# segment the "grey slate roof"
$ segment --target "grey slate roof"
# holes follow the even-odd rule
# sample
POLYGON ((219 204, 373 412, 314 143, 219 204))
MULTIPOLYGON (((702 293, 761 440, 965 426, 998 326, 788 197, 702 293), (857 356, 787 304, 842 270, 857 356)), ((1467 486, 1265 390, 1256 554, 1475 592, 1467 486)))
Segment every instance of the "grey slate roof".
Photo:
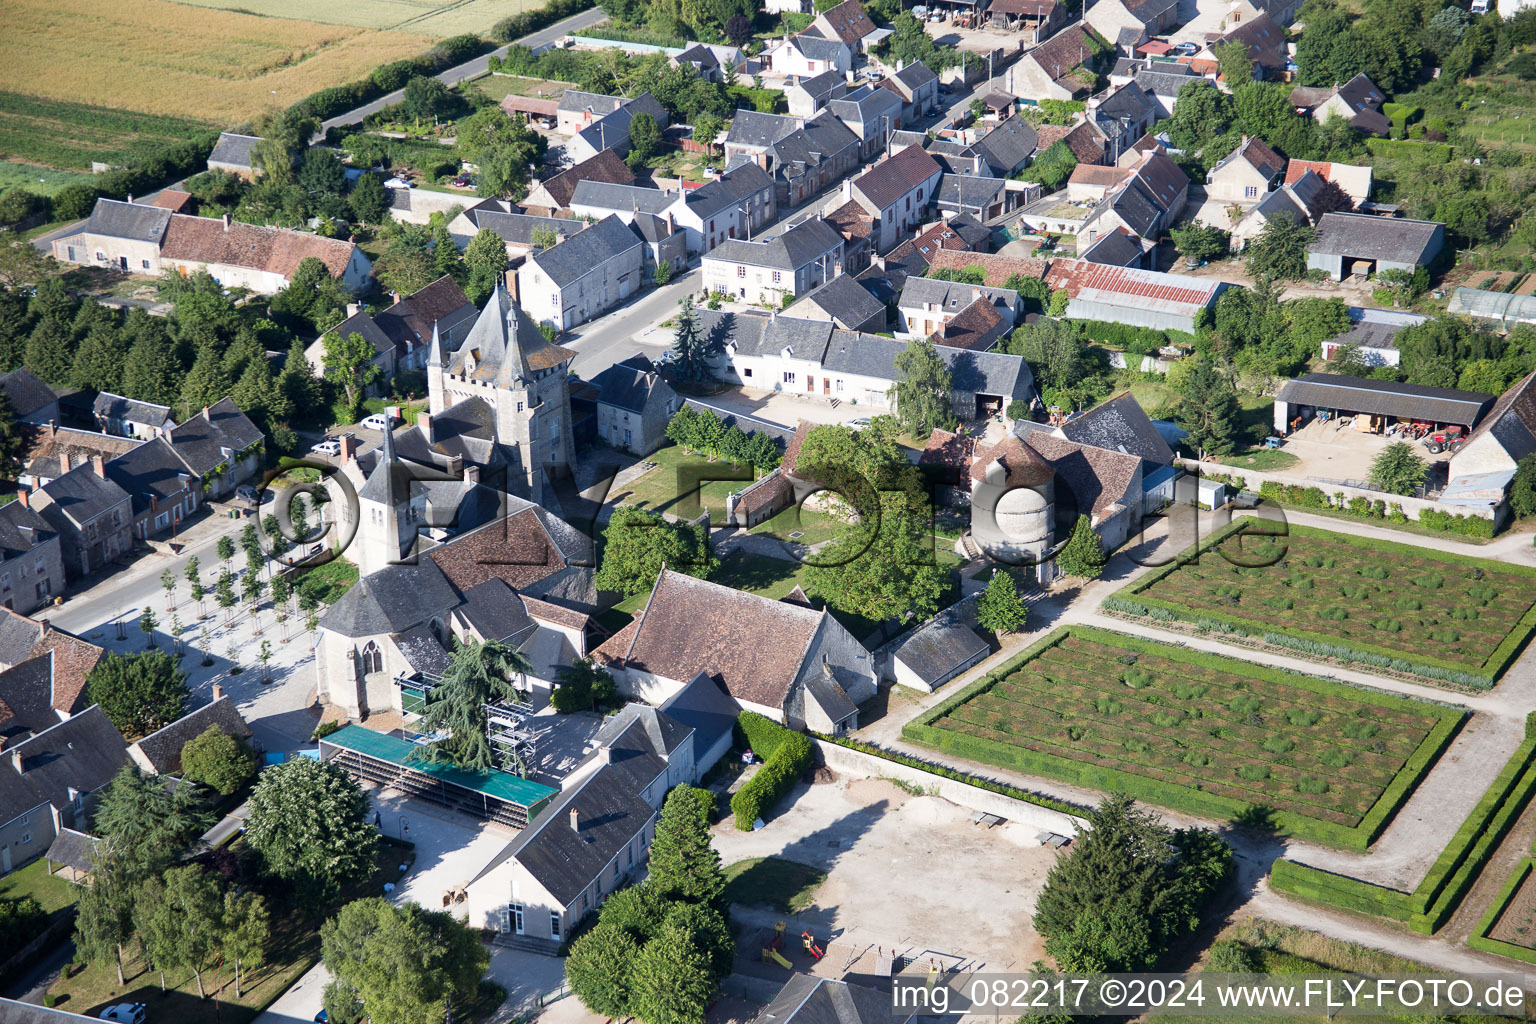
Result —
POLYGON ((1016 293, 1009 289, 995 288, 961 282, 952 282, 921 277, 908 277, 901 292, 899 306, 904 309, 920 309, 930 305, 938 305, 941 311, 948 314, 958 313, 973 301, 977 293, 999 305, 1007 305, 1016 300, 1016 293))
POLYGON ((105 392, 99 393, 93 403, 93 411, 99 420, 118 420, 158 426, 172 419, 170 407, 159 405, 105 392))
POLYGON ((7 746, 5 770, 0 771, 0 822, 6 822, 42 804, 63 807, 70 803, 70 789, 87 795, 105 785, 128 759, 125 740, 98 706, 94 705, 84 711, 25 740, 7 746), (16 771, 10 761, 20 758, 22 771, 16 771))
POLYGON ((796 359, 821 361, 833 328, 829 323, 786 317, 767 317, 706 310, 698 310, 701 333, 712 340, 717 334, 726 342, 735 344, 737 351, 745 355, 776 355, 788 348, 796 359))
POLYGON ((910 90, 914 90, 937 80, 938 76, 921 61, 913 61, 894 73, 893 77, 899 81, 910 90))
POLYGON ((801 119, 793 116, 764 113, 753 110, 738 110, 732 122, 727 137, 727 144, 766 148, 801 127, 801 119))
POLYGON ((806 974, 795 974, 787 980, 783 988, 755 1019, 753 1024, 888 1024, 905 1018, 893 1014, 890 995, 870 988, 806 974))
POLYGON ((1397 350, 1396 336, 1406 324, 1371 321, 1355 322, 1347 331, 1327 341, 1336 344, 1381 350, 1397 350))
POLYGON ((130 496, 135 516, 151 508, 151 497, 161 502, 167 502, 192 483, 194 476, 163 437, 157 437, 105 463, 104 467, 109 479, 130 496))
POLYGON ((1159 70, 1149 70, 1136 73, 1133 80, 1146 93, 1175 100, 1184 86, 1190 83, 1197 83, 1214 88, 1216 84, 1208 78, 1186 74, 1180 74, 1159 70))
POLYGON ((1125 118, 1134 122, 1156 111, 1156 104, 1140 85, 1133 81, 1112 92, 1101 101, 1095 113, 1100 118, 1125 118))
POLYGON ((898 647, 894 656, 919 676, 925 683, 932 685, 970 664, 989 651, 989 645, 972 629, 951 611, 945 611, 915 632, 909 639, 898 647))
POLYGON ((566 287, 608 260, 643 243, 615 214, 610 216, 566 239, 558 245, 530 256, 530 260, 558 287, 566 287))
POLYGON ((226 735, 247 739, 251 737, 252 731, 239 712, 232 698, 226 695, 195 710, 132 744, 157 774, 167 775, 180 773, 182 752, 185 745, 213 725, 226 735))
POLYGON ((98 475, 90 463, 75 468, 45 485, 42 489, 53 502, 42 511, 47 512, 56 507, 76 524, 83 525, 129 498, 128 494, 110 479, 98 475))
POLYGON ((1076 443, 1138 456, 1146 462, 1161 466, 1171 465, 1173 452, 1134 397, 1126 391, 1067 421, 1061 428, 1067 439, 1076 443))
POLYGON ((676 194, 658 189, 608 183, 590 180, 583 180, 577 183, 571 202, 572 206, 588 206, 606 210, 655 214, 661 214, 677 200, 676 194))
POLYGON ((38 512, 19 501, 12 501, 0 507, 0 559, 8 560, 29 551, 38 544, 54 536, 54 532, 38 512))
POLYGON ((240 452, 263 440, 263 435, 253 422, 240 411, 230 398, 226 397, 208 408, 208 419, 197 413, 170 431, 170 441, 178 454, 196 474, 206 473, 228 458, 226 452, 240 452))
POLYGON ((1038 134, 1030 123, 1019 115, 1010 115, 977 142, 973 148, 992 167, 1001 174, 1009 174, 1023 166, 1034 153, 1038 144, 1038 134))
POLYGON ((53 706, 53 657, 50 653, 21 661, 0 673, 0 747, 9 747, 16 736, 24 737, 47 729, 60 721, 59 713, 53 706))
MULTIPOLYGON (((937 345, 934 350, 949 367, 954 391, 1001 396, 1006 400, 1033 398, 1033 376, 1022 357, 993 352, 979 352, 937 345)), ((873 335, 836 331, 829 342, 822 369, 890 380, 898 379, 895 360, 908 343, 873 335)))
POLYGON ((440 677, 450 666, 451 658, 443 643, 436 638, 425 625, 417 625, 392 637, 393 642, 413 671, 428 677, 440 677))
POLYGON ((820 287, 806 294, 801 301, 813 304, 845 324, 862 325, 875 318, 881 318, 882 326, 887 307, 851 276, 845 274, 836 276, 820 287))
POLYGON ((655 396, 665 400, 675 393, 661 377, 648 358, 641 354, 613 365, 592 378, 592 383, 600 389, 596 402, 642 414, 655 396))
POLYGON ((833 113, 846 122, 871 123, 882 115, 894 117, 900 113, 901 98, 889 90, 867 83, 830 102, 829 106, 833 113))
MULTIPOLYGON (((492 381, 504 388, 531 376, 532 372, 561 365, 575 356, 570 350, 547 341, 526 312, 512 300, 506 288, 500 282, 465 339, 448 358, 446 370, 456 375, 465 375, 471 355, 476 361, 471 377, 477 381, 492 381)), ((642 243, 613 215, 597 225, 611 224, 620 232, 625 246, 638 246, 642 243)), ((567 266, 577 251, 568 249, 565 254, 553 257, 552 265, 567 266)), ((534 258, 540 259, 569 245, 587 232, 582 232, 534 258)), ((589 271, 598 261, 587 264, 589 271)))
POLYGON ((941 180, 936 195, 936 200, 939 204, 984 210, 1006 190, 1006 179, 958 174, 945 174, 941 180))
POLYGON ((617 110, 624 101, 624 97, 573 90, 566 90, 558 104, 558 110, 570 112, 580 112, 590 108, 594 114, 602 115, 617 110))
POLYGON ((1313 253, 1414 264, 1425 262, 1436 232, 1444 226, 1436 222, 1331 211, 1323 215, 1318 224, 1316 238, 1308 250, 1313 253))
POLYGON ((784 135, 771 144, 769 152, 777 163, 776 173, 781 171, 790 176, 797 174, 799 165, 813 166, 859 144, 858 138, 829 111, 825 110, 805 122, 804 127, 784 135))
MULTIPOLYGON (((88 872, 93 868, 95 851, 101 841, 95 837, 71 828, 61 828, 44 857, 53 864, 65 865, 83 873, 88 872)), ((12 1018, 0 1012, 0 1019, 11 1020, 12 1018)), ((0 1005, 1 1012, 4 1005, 0 1005)))
POLYGON ((652 815, 651 808, 631 787, 620 770, 611 765, 600 767, 582 783, 558 796, 512 843, 481 872, 481 876, 509 858, 515 858, 562 907, 571 907, 605 867, 642 831, 652 815), (577 811, 579 829, 570 828, 570 811, 577 811))
POLYGON ((723 736, 731 733, 735 722, 742 710, 738 702, 701 671, 692 681, 667 700, 662 709, 668 717, 685 727, 693 730, 695 760, 699 758, 723 736))
POLYGON ((247 168, 251 166, 251 160, 253 149, 258 142, 263 140, 259 137, 226 132, 220 135, 208 158, 209 164, 218 163, 247 168))
POLYGON ((1431 387, 1330 374, 1310 373, 1282 383, 1276 394, 1276 400, 1292 404, 1377 415, 1393 416, 1469 426, 1474 425, 1494 401, 1494 396, 1455 389, 1431 387))
POLYGON ((846 50, 848 46, 838 39, 830 39, 806 33, 802 33, 791 38, 791 42, 808 60, 834 61, 842 50, 846 50))
POLYGON ((9 401, 16 419, 21 420, 58 401, 56 393, 24 365, 0 377, 0 386, 9 401))
MULTIPOLYGON (((562 237, 567 237, 576 233, 584 226, 583 222, 571 219, 538 217, 520 214, 513 214, 490 210, 470 211, 469 215, 478 229, 490 229, 506 242, 522 246, 532 246, 532 233, 540 228, 552 230, 562 237)), ((588 181, 583 181, 579 184, 593 184, 588 181)))
POLYGON ((42 634, 38 621, 8 610, 0 610, 0 665, 15 666, 27 660, 42 634))
POLYGON ((483 636, 499 640, 520 636, 533 628, 534 624, 516 590, 503 580, 495 578, 471 587, 464 592, 464 604, 456 610, 483 636))
POLYGON ((364 311, 360 310, 331 329, 338 337, 347 338, 354 334, 360 335, 373 346, 376 354, 381 355, 394 351, 395 346, 392 340, 377 323, 373 317, 364 311))
POLYGON ((133 204, 103 198, 98 200, 84 227, 85 233, 157 244, 161 241, 170 222, 173 211, 152 206, 133 204))
POLYGON ((429 618, 431 614, 445 612, 459 603, 459 596, 443 572, 432 560, 423 558, 415 565, 392 565, 362 578, 327 609, 320 622, 321 627, 351 638, 403 632, 429 618))
POLYGON ((834 93, 840 86, 844 86, 843 76, 833 69, 818 75, 800 79, 792 84, 786 86, 786 90, 791 89, 799 89, 815 99, 823 102, 834 93))
POLYGON ((1092 262, 1124 267, 1139 266, 1143 256, 1142 247, 1134 237, 1121 230, 1117 229, 1106 234, 1092 244, 1080 254, 1080 258, 1092 262))
POLYGON ((763 241, 747 241, 743 239, 728 239, 706 254, 704 258, 794 272, 807 265, 831 250, 838 249, 843 243, 842 235, 818 217, 809 219, 771 239, 763 241))

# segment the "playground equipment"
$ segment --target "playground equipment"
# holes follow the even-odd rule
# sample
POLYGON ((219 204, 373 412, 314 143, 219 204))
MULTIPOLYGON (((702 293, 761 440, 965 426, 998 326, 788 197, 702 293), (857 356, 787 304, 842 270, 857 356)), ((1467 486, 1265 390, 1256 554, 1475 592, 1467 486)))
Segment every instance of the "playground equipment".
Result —
POLYGON ((824 954, 824 950, 816 944, 812 935, 808 930, 802 932, 802 943, 804 948, 813 958, 817 960, 821 959, 824 954))
POLYGON ((782 949, 786 923, 781 920, 776 923, 773 936, 769 939, 768 943, 761 951, 761 958, 764 963, 772 962, 792 971, 794 966, 778 951, 782 949))

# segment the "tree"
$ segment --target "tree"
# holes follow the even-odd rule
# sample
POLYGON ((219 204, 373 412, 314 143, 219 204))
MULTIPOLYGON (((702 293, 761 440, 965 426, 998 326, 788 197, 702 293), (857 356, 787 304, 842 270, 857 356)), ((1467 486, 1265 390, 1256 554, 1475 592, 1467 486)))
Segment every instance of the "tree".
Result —
POLYGON ((210 725, 206 730, 186 743, 181 754, 183 777, 202 784, 224 796, 237 792, 255 772, 257 763, 256 755, 243 740, 225 733, 216 725, 210 725))
POLYGON ((13 478, 20 466, 20 457, 23 450, 24 440, 21 428, 16 421, 14 410, 8 395, 0 391, 0 474, 9 479, 13 478))
POLYGON ((1033 925, 1046 941, 1046 948, 1063 970, 1145 971, 1173 941, 1194 930, 1203 904, 1225 881, 1232 867, 1231 849, 1211 833, 1200 830, 1170 831, 1125 794, 1113 794, 1086 815, 1089 828, 1079 830, 1074 854, 1053 866, 1037 902, 1033 925))
MULTIPOLYGON (((635 937, 624 929, 606 920, 602 920, 572 944, 565 965, 566 976, 572 990, 586 1007, 595 1014, 615 1019, 631 1017, 630 1004, 631 976, 641 948, 635 937)), ((610 903, 631 889, 611 896, 610 903)), ((603 918, 609 917, 605 904, 603 918)))
POLYGON ((1213 49, 1213 54, 1217 61, 1220 75, 1226 82, 1229 89, 1235 90, 1243 84, 1253 80, 1254 63, 1250 57, 1247 43, 1235 39, 1218 45, 1213 49))
POLYGON ((1427 471, 1427 463, 1415 453, 1414 449, 1408 442, 1400 441, 1388 445, 1373 459, 1368 480, 1374 489, 1400 495, 1411 495, 1423 484, 1427 471))
POLYGON ((367 171, 361 175, 354 184, 349 199, 349 204, 357 221, 363 224, 381 224, 387 213, 389 201, 382 177, 377 172, 367 171))
POLYGON ((122 967, 122 947, 134 936, 133 914, 138 882, 127 859, 110 843, 98 845, 93 852, 89 882, 80 889, 76 909, 74 938, 77 954, 86 961, 97 962, 109 955, 113 958, 120 988, 125 985, 122 967))
POLYGON ((557 713, 599 710, 617 698, 617 687, 611 674, 588 659, 580 659, 572 664, 561 668, 557 671, 558 681, 551 695, 551 704, 557 713))
POLYGON ((1027 176, 1031 180, 1037 180, 1047 192, 1057 191, 1064 185, 1077 165, 1077 160, 1071 149, 1064 141, 1059 140, 1046 147, 1026 170, 1020 173, 1027 176))
POLYGON ((127 354, 115 323, 104 323, 90 329, 76 351, 69 382, 76 388, 121 394, 123 369, 127 354))
POLYGON ((48 260, 33 244, 14 233, 7 232, 4 236, 0 236, 0 285, 10 289, 20 288, 41 282, 54 272, 48 260))
POLYGON ((154 649, 154 631, 158 625, 158 621, 150 606, 144 605, 138 621, 138 628, 146 637, 146 648, 154 649))
POLYGON ((246 835, 248 844, 262 857, 267 872, 294 885, 309 898, 323 903, 333 900, 345 886, 367 879, 374 872, 377 830, 368 820, 370 800, 341 767, 307 758, 298 758, 261 771, 251 796, 246 835))
POLYGON ((299 184, 310 194, 339 194, 344 191, 346 182, 345 169, 335 151, 322 147, 306 149, 300 163, 297 179, 299 184))
POLYGON ((635 958, 631 978, 630 1004, 632 1013, 646 1024, 703 1024, 707 1007, 716 989, 710 958, 694 937, 679 927, 664 927, 661 931, 644 946, 635 958))
POLYGON ((721 353, 724 347, 724 333, 701 334, 696 313, 692 307, 685 305, 678 315, 672 349, 679 379, 688 382, 701 382, 710 379, 712 374, 710 361, 721 353))
POLYGON ((212 344, 205 344, 199 350, 192 367, 182 382, 181 397, 184 408, 191 414, 214 404, 229 394, 229 382, 223 371, 218 352, 212 344))
POLYGON ((136 904, 135 924, 148 961, 163 975, 166 970, 187 969, 195 974, 200 999, 206 997, 200 974, 209 967, 220 943, 223 926, 223 909, 216 880, 199 865, 168 869, 163 879, 151 878, 143 885, 136 904))
POLYGON ((541 250, 552 248, 560 242, 560 235, 554 228, 541 226, 533 229, 529 236, 530 243, 535 247, 541 250))
POLYGON ((219 607, 225 611, 225 620, 227 624, 232 618, 232 610, 238 602, 234 589, 234 576, 226 570, 220 574, 215 589, 215 596, 219 607))
POLYGON ((1306 277, 1308 248, 1315 237, 1315 230, 1290 214, 1282 211, 1268 218, 1260 232, 1244 248, 1246 267, 1255 279, 1278 280, 1298 280, 1306 277))
POLYGON ((1519 461, 1509 494, 1509 503, 1515 514, 1522 517, 1536 514, 1536 455, 1527 455, 1519 461))
MULTIPOLYGON (((1201 82, 1190 82, 1182 86, 1177 97, 1174 113, 1168 124, 1170 135, 1178 148, 1192 151, 1204 149, 1229 132, 1233 119, 1232 104, 1229 96, 1201 82)), ((1224 147, 1224 153, 1209 155, 1209 162, 1213 164, 1233 147, 1224 147)))
POLYGON ((658 897, 717 907, 722 903, 725 885, 720 856, 711 843, 709 818, 714 805, 714 793, 682 784, 674 788, 667 796, 656 825, 650 855, 650 871, 648 884, 658 897))
POLYGON ((870 515, 860 514, 860 522, 847 525, 809 565, 805 575, 806 590, 825 599, 832 608, 878 621, 897 617, 924 619, 936 612, 949 586, 948 572, 936 560, 926 509, 915 507, 909 490, 883 491, 870 515))
POLYGON ((661 144, 661 131, 655 119, 651 114, 642 112, 634 115, 629 127, 630 152, 626 160, 631 167, 638 166, 654 154, 661 144))
POLYGON ((465 640, 457 645, 439 682, 428 694, 422 712, 422 731, 443 736, 427 748, 434 760, 449 761, 469 771, 488 772, 498 767, 496 754, 486 735, 487 722, 486 705, 497 701, 520 699, 526 687, 525 676, 531 667, 527 659, 500 641, 465 640))
POLYGON ((394 236, 385 252, 376 261, 376 275, 388 288, 403 295, 411 295, 428 285, 440 275, 433 258, 430 233, 423 227, 405 226, 394 236))
POLYGON ((26 351, 25 364, 32 372, 46 383, 56 386, 67 386, 72 373, 75 344, 73 333, 69 325, 58 318, 46 315, 36 323, 29 337, 26 351))
POLYGON ((224 896, 219 945, 224 961, 234 961, 236 997, 240 999, 242 973, 244 969, 261 966, 265 959, 266 948, 270 938, 270 917, 264 898, 255 893, 226 892, 224 896))
POLYGON ((108 845, 113 855, 121 857, 124 869, 135 882, 159 873, 177 858, 210 823, 199 786, 188 784, 168 790, 159 778, 143 776, 132 763, 123 766, 108 785, 97 805, 93 818, 93 829, 108 845))
POLYGON ((698 115, 694 120, 692 140, 706 147, 706 151, 712 153, 714 149, 715 141, 721 133, 726 130, 727 125, 724 119, 714 114, 705 112, 698 115))
POLYGON ((738 47, 744 46, 751 39, 752 31, 752 23, 751 18, 743 14, 737 14, 730 17, 725 24, 725 36, 734 45, 738 47))
POLYGON ((465 288, 467 297, 477 305, 482 305, 491 295, 508 265, 505 241, 490 228, 481 228, 470 241, 464 252, 464 260, 468 276, 465 288))
POLYGON ((133 740, 155 731, 180 717, 188 697, 187 678, 169 654, 160 650, 130 654, 108 653, 85 677, 90 702, 101 706, 104 713, 124 736, 133 740))
POLYGON ((1187 260, 1202 263, 1220 257, 1228 251, 1229 237, 1227 233, 1218 228, 1190 220, 1184 225, 1173 228, 1170 232, 1177 250, 1187 260))
POLYGON ((350 990, 365 1007, 372 1024, 421 1024, 468 1018, 462 1010, 473 998, 489 964, 489 956, 474 930, 447 911, 429 911, 410 901, 397 906, 381 898, 371 897, 350 902, 321 927, 321 960, 338 984, 350 990))
POLYGON ((419 120, 431 118, 452 108, 458 101, 443 82, 434 77, 419 75, 411 79, 406 85, 400 107, 406 117, 419 120))
POLYGON ((1207 356, 1198 356, 1183 381, 1184 398, 1179 407, 1177 418, 1179 425, 1188 431, 1188 442, 1203 459, 1210 455, 1226 455, 1232 452, 1241 429, 1240 408, 1235 387, 1207 356))
POLYGON ((354 418, 368 387, 382 375, 382 370, 375 360, 377 353, 372 343, 355 331, 344 338, 333 330, 324 336, 324 361, 326 379, 341 386, 344 391, 347 404, 354 418))
POLYGON ((1098 536, 1093 530, 1087 514, 1078 517, 1070 538, 1057 557, 1058 568, 1066 575, 1095 579, 1101 575, 1107 559, 1098 536))
POLYGON ((1005 570, 995 570, 987 587, 977 601, 977 623, 984 629, 996 634, 1021 632, 1027 621, 1029 609, 1020 596, 1013 576, 1005 570))
POLYGON ((706 578, 719 566, 702 527, 666 521, 660 514, 634 506, 622 505, 615 510, 604 532, 601 557, 595 583, 602 589, 628 594, 642 593, 654 586, 664 562, 669 569, 699 578, 706 578))
POLYGON ((659 287, 663 286, 669 282, 672 276, 672 266, 670 262, 664 260, 659 262, 654 266, 652 275, 654 284, 659 287))
POLYGON ((914 337, 896 357, 897 380, 887 394, 896 403, 896 417, 905 431, 923 440, 936 428, 951 429, 956 421, 950 406, 952 378, 949 368, 938 355, 932 341, 914 337))
POLYGON ((288 606, 294 593, 289 577, 281 573, 275 573, 271 582, 271 597, 275 608, 282 608, 288 606))

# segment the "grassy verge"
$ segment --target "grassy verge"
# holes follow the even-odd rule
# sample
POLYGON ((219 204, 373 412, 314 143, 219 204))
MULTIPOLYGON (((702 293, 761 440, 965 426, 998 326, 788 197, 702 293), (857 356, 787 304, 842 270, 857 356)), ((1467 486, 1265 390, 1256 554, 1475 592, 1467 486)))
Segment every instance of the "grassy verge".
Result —
POLYGON ((78 889, 74 884, 61 877, 47 873, 47 860, 40 858, 0 878, 0 900, 17 900, 29 897, 35 899, 45 912, 52 915, 72 907, 76 901, 78 889))
POLYGON ((294 581, 294 588, 297 593, 312 593, 324 605, 333 604, 358 581, 359 571, 356 565, 338 557, 324 564, 300 573, 294 581))
POLYGON ((1282 471, 1293 467, 1301 460, 1293 454, 1285 451, 1258 448, 1230 456, 1223 457, 1218 460, 1223 466, 1260 471, 1282 471))
MULTIPOLYGON (((1320 678, 1262 667, 1232 659, 1088 627, 1074 626, 1058 629, 1005 664, 909 722, 902 730, 904 740, 964 758, 1103 791, 1121 790, 1152 804, 1218 819, 1259 820, 1298 837, 1345 849, 1364 850, 1376 839, 1454 735, 1466 714, 1462 709, 1430 704, 1320 678), (1280 700, 1303 708, 1311 697, 1320 708, 1338 705, 1388 716, 1408 713, 1435 721, 1366 810, 1356 818, 1345 818, 1296 794, 1290 808, 1267 806, 1260 783, 1217 783, 1191 769, 1153 767, 1124 756, 1125 768, 1115 767, 1116 758, 1091 750, 1079 759, 1051 752, 1050 746, 1066 747, 1026 738, 1008 742, 937 724, 1072 637, 1124 650, 1130 658, 1142 653, 1189 666, 1191 681, 1213 670, 1249 682, 1256 693, 1296 694, 1280 700)), ((1060 721, 1072 743, 1090 743, 1094 729, 1092 721, 1073 722, 1070 710, 1041 708, 1037 715, 1060 721)), ((1280 765, 1284 752, 1267 759, 1268 743, 1261 749, 1240 744, 1224 756, 1244 767, 1268 759, 1280 765)), ((1183 763, 1205 769, 1212 759, 1193 749, 1183 763)), ((1307 768, 1323 777, 1327 761, 1308 761, 1307 768)), ((1221 722, 1213 733, 1234 731, 1233 722, 1221 722)), ((1119 713, 1121 700, 1105 695, 1104 700, 1119 713)), ((1126 751, 1149 749, 1145 740, 1136 748, 1127 740, 1126 751)), ((1176 703, 1157 693, 1159 703, 1176 703)), ((1193 728, 1187 734, 1198 747, 1193 728)), ((1276 726, 1272 736, 1284 739, 1276 726)))
POLYGON ((826 879, 826 873, 813 867, 779 857, 766 857, 739 861, 724 867, 726 882, 725 898, 728 902, 769 908, 782 913, 801 913, 814 905, 816 892, 826 879))

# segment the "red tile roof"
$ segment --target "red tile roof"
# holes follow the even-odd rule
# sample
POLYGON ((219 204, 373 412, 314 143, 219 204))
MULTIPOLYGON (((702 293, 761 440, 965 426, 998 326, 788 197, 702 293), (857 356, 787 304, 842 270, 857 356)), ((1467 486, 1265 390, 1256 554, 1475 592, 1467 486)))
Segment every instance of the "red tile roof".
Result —
POLYGON ((335 278, 343 275, 356 249, 355 243, 286 229, 232 222, 226 225, 222 220, 173 213, 161 246, 162 259, 243 267, 291 278, 299 263, 310 256, 319 259, 335 278))
POLYGON ((1051 479, 1053 471, 1042 456, 1015 436, 1010 435, 996 445, 985 448, 978 446, 971 464, 970 473, 972 480, 979 482, 988 480, 988 469, 995 463, 1001 463, 1005 478, 1001 481, 1011 487, 1030 487, 1037 486, 1051 479))
POLYGON ((999 335, 998 329, 1005 320, 989 299, 984 296, 976 299, 948 321, 941 330, 934 332, 930 339, 934 344, 957 348, 984 351, 995 343, 999 335))
POLYGON ((1021 258, 961 251, 940 251, 933 254, 930 260, 930 269, 946 269, 959 270, 972 266, 981 266, 986 272, 985 285, 992 287, 1002 287, 1008 279, 1016 275, 1039 278, 1044 276, 1049 265, 1047 260, 1032 258, 1021 258))
POLYGON ((822 218, 849 239, 868 237, 872 230, 873 216, 860 204, 854 200, 849 201, 822 218))
POLYGON ((1074 299, 1082 290, 1090 289, 1137 298, 1203 306, 1209 301, 1219 282, 1129 268, 1106 265, 1077 260, 1054 260, 1044 278, 1053 289, 1063 289, 1074 299))
POLYGON ((192 198, 189 192, 168 188, 163 190, 151 201, 150 205, 159 208, 172 210, 174 212, 181 212, 191 205, 192 198))
POLYGON ((930 179, 936 179, 943 173, 940 165, 920 146, 912 145, 875 165, 853 182, 853 187, 867 197, 880 211, 889 208, 911 191, 930 179))
POLYGON ((1113 187, 1132 174, 1132 169, 1094 164, 1079 164, 1073 170, 1068 180, 1069 184, 1082 184, 1106 187, 1113 187))
POLYGON ((1031 431, 1025 442, 1055 473, 1058 479, 1057 503, 1061 506, 1069 493, 1080 510, 1087 508, 1094 517, 1102 516, 1107 509, 1125 496, 1141 467, 1141 460, 1136 456, 1064 440, 1044 431, 1031 431), (1068 494, 1060 493, 1064 485, 1068 494))

